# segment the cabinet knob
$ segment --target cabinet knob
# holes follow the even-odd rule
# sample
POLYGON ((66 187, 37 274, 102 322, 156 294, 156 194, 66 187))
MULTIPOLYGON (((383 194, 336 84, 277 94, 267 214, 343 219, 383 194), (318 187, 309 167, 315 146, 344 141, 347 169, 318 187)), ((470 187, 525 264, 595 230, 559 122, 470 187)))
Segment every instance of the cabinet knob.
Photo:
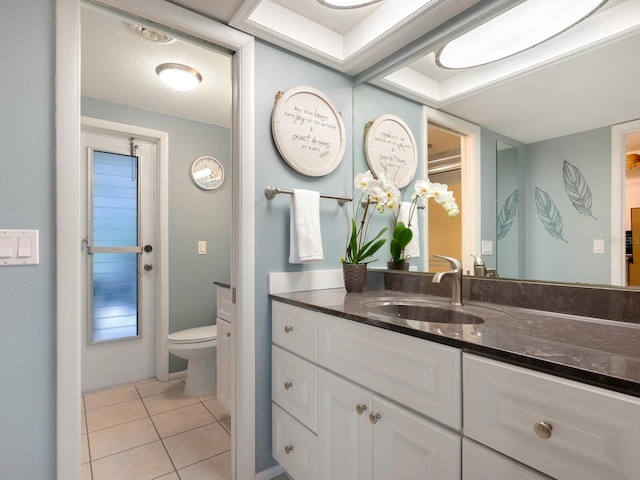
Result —
POLYGON ((285 333, 289 333, 293 331, 293 326, 286 326, 284 327, 285 333))
POLYGON ((293 386, 292 382, 286 382, 284 385, 285 390, 289 390, 293 386))
POLYGON ((534 431, 540 438, 545 439, 549 439, 552 434, 552 426, 550 423, 541 421, 534 424, 534 431))
POLYGON ((367 409, 367 406, 362 404, 357 404, 355 408, 355 409, 358 414, 358 415, 362 415, 367 409))
POLYGON ((284 449, 286 454, 290 454, 294 449, 294 447, 290 445, 286 445, 284 449))
POLYGON ((370 421, 372 424, 376 424, 381 417, 379 413, 373 414, 375 413, 370 413, 369 416, 370 421))
POLYGON ((229 332, 227 332, 226 335, 227 338, 230 338, 231 337, 231 333, 229 332))

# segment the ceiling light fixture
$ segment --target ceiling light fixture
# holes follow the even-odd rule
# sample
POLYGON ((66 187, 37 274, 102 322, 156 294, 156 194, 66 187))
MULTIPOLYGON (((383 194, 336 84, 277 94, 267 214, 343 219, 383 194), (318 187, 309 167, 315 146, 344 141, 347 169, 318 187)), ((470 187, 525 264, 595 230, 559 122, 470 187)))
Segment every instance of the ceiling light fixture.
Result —
POLYGON ((321 4, 326 7, 336 9, 353 9, 365 7, 373 4, 381 2, 385 0, 316 0, 321 4))
POLYGON ((182 91, 186 91, 194 89, 202 80, 201 74, 193 68, 185 65, 174 63, 166 63, 160 65, 156 68, 156 72, 165 84, 174 89, 182 91))
POLYGON ((605 4, 607 0, 526 0, 509 10, 482 24, 448 43, 436 53, 436 62, 440 67, 450 69, 467 68, 487 64, 511 56, 533 47, 563 32, 589 16, 605 4))

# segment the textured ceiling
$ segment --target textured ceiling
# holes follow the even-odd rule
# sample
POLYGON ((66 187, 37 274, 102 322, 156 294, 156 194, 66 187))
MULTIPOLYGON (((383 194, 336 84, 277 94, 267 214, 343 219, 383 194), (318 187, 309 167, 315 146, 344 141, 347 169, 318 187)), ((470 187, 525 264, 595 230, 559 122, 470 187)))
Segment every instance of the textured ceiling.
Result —
POLYGON ((82 95, 107 101, 155 111, 179 117, 227 127, 231 127, 231 57, 215 47, 207 48, 178 40, 168 44, 153 43, 132 33, 121 18, 89 7, 82 7, 82 95), (188 92, 175 91, 166 86, 155 73, 156 66, 163 63, 181 63, 191 66, 201 73, 203 81, 196 89, 188 92))

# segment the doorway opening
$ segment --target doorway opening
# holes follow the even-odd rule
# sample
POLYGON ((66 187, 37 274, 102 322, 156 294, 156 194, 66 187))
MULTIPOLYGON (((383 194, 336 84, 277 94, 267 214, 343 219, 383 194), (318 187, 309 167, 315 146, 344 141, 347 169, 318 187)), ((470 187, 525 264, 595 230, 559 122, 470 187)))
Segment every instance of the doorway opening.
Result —
POLYGON ((462 259, 462 219, 463 215, 462 178, 461 172, 462 164, 462 135, 438 124, 429 121, 427 129, 428 146, 427 161, 428 176, 430 181, 447 185, 449 191, 453 193, 461 212, 452 220, 442 208, 428 208, 428 272, 448 271, 450 267, 448 262, 438 258, 434 258, 434 253, 458 259, 462 259))

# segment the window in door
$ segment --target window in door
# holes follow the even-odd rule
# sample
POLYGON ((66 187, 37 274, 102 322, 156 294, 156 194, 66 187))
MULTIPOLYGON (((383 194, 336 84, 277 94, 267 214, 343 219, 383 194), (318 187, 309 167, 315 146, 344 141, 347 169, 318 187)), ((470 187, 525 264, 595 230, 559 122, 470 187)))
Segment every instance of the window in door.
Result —
POLYGON ((140 332, 138 318, 138 259, 141 249, 138 245, 139 206, 138 157, 106 152, 94 151, 90 161, 90 239, 90 270, 89 281, 91 325, 90 340, 93 343, 138 336, 140 332))

